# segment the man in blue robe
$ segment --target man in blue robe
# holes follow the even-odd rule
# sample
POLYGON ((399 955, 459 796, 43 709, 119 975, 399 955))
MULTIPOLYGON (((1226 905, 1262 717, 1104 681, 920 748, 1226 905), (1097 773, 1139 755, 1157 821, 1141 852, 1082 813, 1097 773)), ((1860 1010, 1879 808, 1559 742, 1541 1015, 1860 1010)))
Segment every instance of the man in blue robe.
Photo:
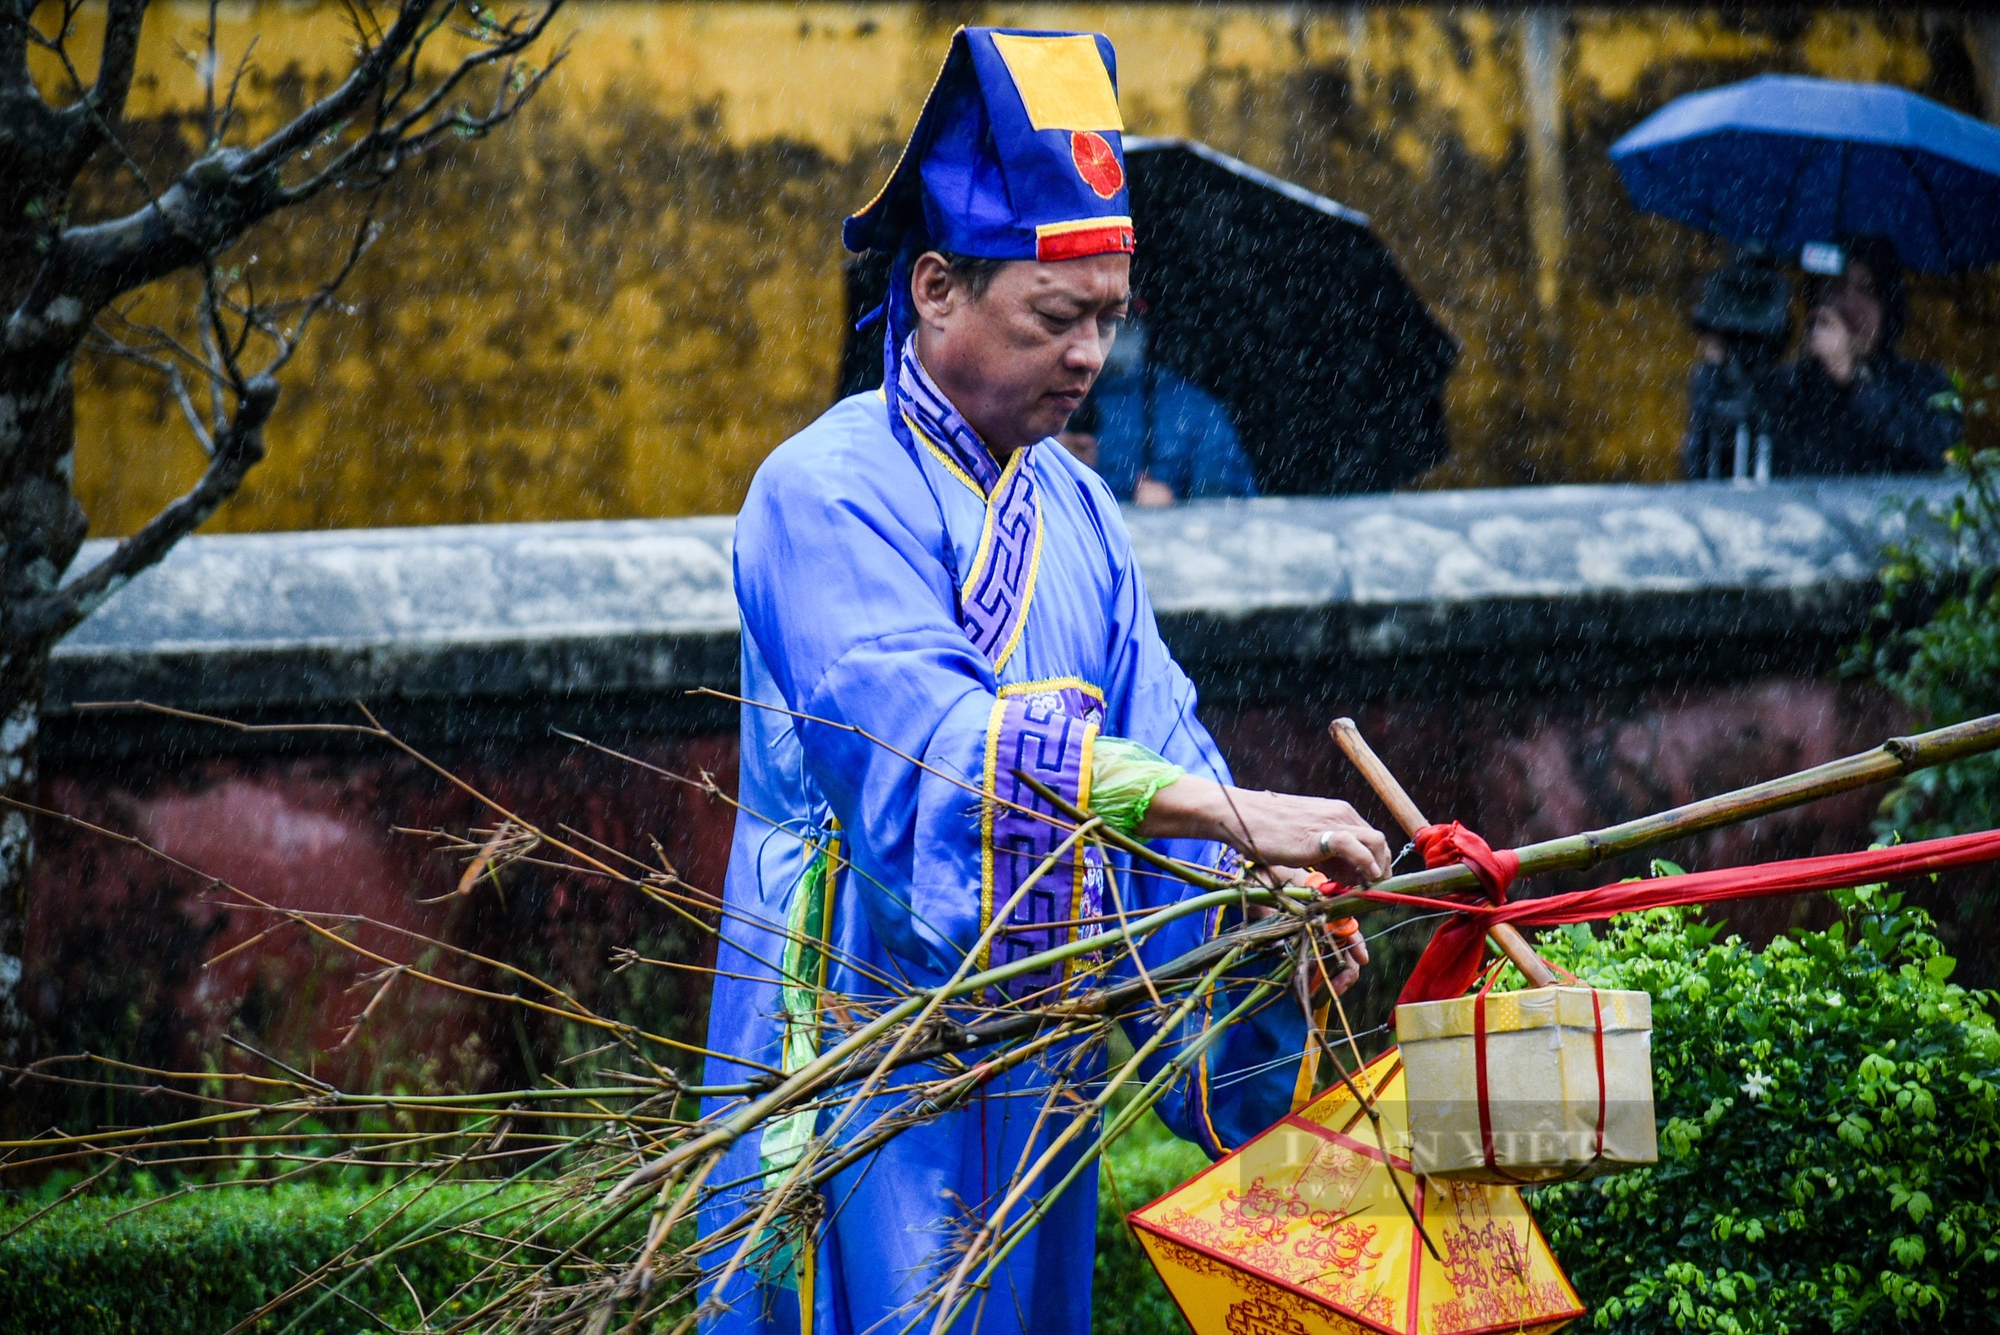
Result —
MULTIPOLYGON (((897 256, 885 322, 885 389, 849 397, 773 453, 756 476, 735 530, 744 696, 738 821, 726 891, 710 1036, 709 1085, 798 1069, 844 1028, 903 991, 945 982, 1001 914, 978 968, 1026 958, 1191 894, 1187 885, 1091 846, 1028 884, 1064 837, 1017 769, 1173 857, 1233 873, 1245 856, 1283 878, 1312 863, 1351 881, 1385 873, 1387 844, 1343 802, 1241 790, 1195 715, 1195 690, 1162 644, 1116 503, 1102 480, 1051 440, 1088 391, 1129 302, 1130 223, 1110 44, 1100 35, 961 29, 889 186, 844 228, 847 247, 897 256)), ((704 1293, 706 1330, 896 1335, 934 1288, 1019 1167, 1052 1141, 1054 1126, 1036 1124, 1041 1092, 1056 1078, 1089 1079, 1074 1048, 997 1074, 964 1106, 913 1127, 831 1179, 808 1246, 769 1246, 704 1293)), ((1306 1034, 1297 1003, 1269 1006, 1219 1034, 1203 1032, 1239 995, 1221 988, 1167 1045, 1214 1039, 1158 1108, 1173 1130, 1218 1155, 1289 1111, 1306 1034)), ((1096 1182, 1088 1173, 996 1268, 953 1330, 1083 1335, 1089 1328, 1096 1182)), ((822 1137, 852 1135, 832 1108, 786 1117, 739 1141, 715 1171, 699 1224, 705 1236, 724 1226, 822 1137)), ((1212 913, 1181 918, 1140 947, 1149 965, 1180 955, 1227 925, 1212 913)), ((1014 979, 996 1004, 1062 989, 1069 965, 1014 979)), ((1079 1140, 1034 1183, 1036 1197, 1078 1161, 1079 1140)), ((1348 963, 1333 985, 1345 987, 1366 955, 1355 937, 1340 937, 1348 963)))

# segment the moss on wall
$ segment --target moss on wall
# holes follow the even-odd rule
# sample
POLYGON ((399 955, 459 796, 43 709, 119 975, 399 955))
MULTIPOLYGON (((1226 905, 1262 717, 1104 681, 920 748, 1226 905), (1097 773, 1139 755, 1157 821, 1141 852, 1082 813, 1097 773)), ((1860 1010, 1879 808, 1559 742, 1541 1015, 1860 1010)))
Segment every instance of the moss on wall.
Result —
MULTIPOLYGON (((267 461, 210 527, 252 529, 676 514, 734 509, 760 458, 829 400, 842 330, 837 219, 872 193, 922 99, 953 24, 966 20, 1102 29, 1119 46, 1124 113, 1133 132, 1190 135, 1363 209, 1466 351, 1448 393, 1456 455, 1429 479, 1435 485, 1672 476, 1691 341, 1683 321, 1689 290, 1720 252, 1690 231, 1632 212, 1603 149, 1671 96, 1769 69, 1895 81, 1972 110, 1971 58, 1955 26, 1908 13, 1573 9, 1560 28, 1564 240, 1552 256, 1530 239, 1520 11, 1456 8, 1302 9, 1296 6, 653 3, 577 0, 562 22, 573 31, 571 58, 516 127, 421 164, 376 202, 388 230, 287 378, 267 461), (1554 265, 1554 302, 1537 299, 1536 275, 1554 265)), ((195 477, 201 462, 162 389, 131 368, 92 358, 80 368, 78 485, 99 534, 127 532, 195 477)), ((334 77, 345 39, 337 5, 250 3, 224 11, 224 54, 259 40, 243 96, 252 124, 267 124, 334 77)), ((177 50, 192 47, 206 8, 177 3, 155 10, 133 109, 144 158, 164 166, 189 153, 195 86, 177 50)), ((1919 283, 1909 348, 1971 371, 1994 370, 2000 299, 1984 279, 1919 283)), ((250 238, 232 259, 277 284, 318 273, 363 203, 340 200, 250 238)), ((107 163, 90 191, 103 200, 132 190, 107 163)), ((184 289, 153 294, 139 311, 168 319, 184 289)))

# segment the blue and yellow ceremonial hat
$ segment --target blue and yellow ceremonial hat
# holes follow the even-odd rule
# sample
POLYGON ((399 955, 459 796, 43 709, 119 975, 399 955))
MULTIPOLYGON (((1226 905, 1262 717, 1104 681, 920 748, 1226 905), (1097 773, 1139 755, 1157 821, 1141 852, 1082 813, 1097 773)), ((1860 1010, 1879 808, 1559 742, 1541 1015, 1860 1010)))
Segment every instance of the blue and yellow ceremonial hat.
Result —
POLYGON ((880 194, 843 224, 843 242, 850 251, 902 251, 915 236, 927 248, 988 259, 1053 261, 1134 250, 1134 242, 1115 82, 1115 54, 1107 37, 1084 33, 960 27, 897 167, 880 194))

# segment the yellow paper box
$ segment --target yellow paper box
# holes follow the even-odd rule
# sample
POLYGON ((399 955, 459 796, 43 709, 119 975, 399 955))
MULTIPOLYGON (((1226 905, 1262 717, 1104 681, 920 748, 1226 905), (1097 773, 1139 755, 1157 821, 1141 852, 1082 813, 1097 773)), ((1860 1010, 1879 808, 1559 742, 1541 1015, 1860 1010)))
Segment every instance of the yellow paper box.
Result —
POLYGON ((1643 991, 1596 990, 1575 986, 1542 988, 1397 1006, 1397 1036, 1405 1067, 1414 1168, 1426 1176, 1499 1183, 1560 1181, 1617 1172, 1657 1161, 1656 1127, 1650 1069, 1651 998, 1643 991), (1481 1066, 1476 1049, 1484 1041, 1484 1092, 1480 1087, 1481 1066))
POLYGON ((1276 1124, 1186 1184, 1130 1216, 1130 1222, 1196 1335, 1471 1335, 1475 1332, 1552 1332, 1584 1311, 1514 1188, 1420 1179, 1411 1173, 1402 1062, 1392 1049, 1356 1078, 1380 1117, 1380 1134, 1344 1084, 1276 1124), (1431 1256, 1398 1195, 1399 1182, 1438 1253, 1431 1256))

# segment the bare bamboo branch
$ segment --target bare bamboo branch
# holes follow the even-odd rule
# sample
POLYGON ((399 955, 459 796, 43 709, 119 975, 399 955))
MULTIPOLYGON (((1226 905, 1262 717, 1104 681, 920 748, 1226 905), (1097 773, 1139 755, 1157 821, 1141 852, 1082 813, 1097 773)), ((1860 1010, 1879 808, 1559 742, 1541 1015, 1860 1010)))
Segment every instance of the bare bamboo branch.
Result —
MULTIPOLYGON (((479 1242, 479 1273, 448 1293, 419 1295, 442 1332, 572 1332, 683 1328, 716 1309, 695 1307, 699 1292, 719 1293, 748 1268, 782 1264, 783 1248, 812 1248, 825 1224, 826 1187, 902 1134, 966 1107, 974 1096, 1007 1099, 1033 1131, 999 1171, 1003 1180, 940 1241, 932 1276, 905 1311, 912 1321, 955 1330, 1056 1201, 1176 1082, 1188 1079, 1228 1028, 1330 971, 1311 926, 1323 915, 1374 908, 1227 881, 1150 912, 1119 903, 1098 934, 983 972, 976 943, 945 982, 868 997, 817 997, 824 1047, 812 1061, 774 1081, 705 1090, 655 1072, 609 1068, 588 1085, 422 1096, 345 1092, 275 1061, 244 1074, 132 1069, 127 1090, 158 1089, 192 1114, 136 1133, 126 1127, 0 1146, 24 1163, 73 1162, 110 1172, 116 1160, 195 1166, 253 1154, 262 1180, 291 1180, 318 1165, 380 1165, 393 1179, 370 1237, 317 1268, 239 1330, 285 1312, 296 1324, 345 1302, 362 1276, 398 1266, 402 1251, 444 1236, 479 1242), (1179 957, 1139 967, 1137 951, 1164 926, 1221 905, 1283 902, 1297 910, 1241 924, 1179 957), (726 1150, 783 1115, 821 1119, 795 1161, 724 1167, 726 1150), (996 985, 1098 953, 1071 988, 1027 1001, 995 999, 996 985), (413 1204, 456 1173, 509 1174, 426 1218, 413 1204), (1132 1057, 1109 1066, 1104 1055, 1114 1025, 1137 1020, 1132 1057), (1217 994, 1230 998, 1219 1017, 1188 1036, 1182 1023, 1217 994), (401 1119, 392 1131, 361 1122, 388 1109, 401 1119), (699 1094, 716 1099, 705 1114, 679 1101, 699 1094)), ((574 866, 628 887, 643 887, 651 865, 596 840, 558 828, 559 841, 517 865, 574 866)), ((1895 745, 1907 764, 1932 763, 1993 743, 1976 730, 1946 730, 1895 745)), ((507 830, 541 828, 511 809, 499 824, 450 836, 454 852, 496 862, 507 830)), ((381 987, 435 985, 387 950, 358 950, 382 969, 354 984, 379 1002, 381 987)), ((1036 865, 1042 876, 1085 839, 1111 840, 1086 812, 1068 811, 1067 841, 1036 865)), ((1367 1095, 1302 995, 1315 1045, 1366 1109, 1367 1095)), ((357 915, 304 914, 263 903, 285 921, 352 934, 357 915)), ((90 1070, 46 1066, 44 1078, 83 1079, 90 1070)), ((994 940, 1009 915, 1001 905, 981 935, 994 940)), ((1343 1011, 1340 1026, 1357 1061, 1355 1037, 1343 1011)), ((380 737, 378 725, 339 730, 380 737)), ((620 967, 646 967, 635 953, 620 967)))

